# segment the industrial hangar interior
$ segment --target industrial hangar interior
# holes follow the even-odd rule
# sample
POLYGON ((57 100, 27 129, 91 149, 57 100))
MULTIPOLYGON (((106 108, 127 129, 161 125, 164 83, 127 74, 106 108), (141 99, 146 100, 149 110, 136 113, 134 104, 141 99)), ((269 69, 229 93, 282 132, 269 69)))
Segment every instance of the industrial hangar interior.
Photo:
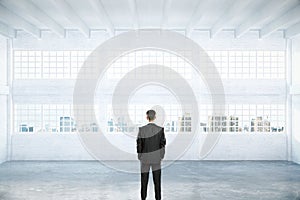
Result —
MULTIPOLYGON (((136 148, 136 139, 139 127, 147 124, 146 111, 152 109, 157 111, 156 123, 164 128, 166 140, 166 153, 162 163, 162 199, 172 200, 177 199, 187 200, 196 199, 212 200, 223 199, 278 199, 295 200, 300 198, 300 77, 300 0, 294 0, 79 0, 0 0, 0 199, 7 200, 64 199, 102 199, 140 199, 140 185, 139 164, 136 148)), ((154 186, 150 177, 147 199, 155 199, 154 186)))

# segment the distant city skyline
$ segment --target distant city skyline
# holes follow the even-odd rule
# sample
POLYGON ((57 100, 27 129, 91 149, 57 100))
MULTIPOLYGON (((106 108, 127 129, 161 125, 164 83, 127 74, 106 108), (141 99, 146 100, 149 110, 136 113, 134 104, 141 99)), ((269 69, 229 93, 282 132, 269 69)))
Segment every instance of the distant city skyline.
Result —
MULTIPOLYGON (((264 117, 260 116, 252 118, 248 125, 246 124, 241 127, 239 117, 231 115, 229 116, 224 116, 212 115, 207 117, 208 120, 205 122, 201 121, 200 123, 201 131, 206 132, 284 132, 286 126, 272 126, 272 123, 268 120, 269 116, 264 117)), ((26 123, 20 123, 19 126, 18 132, 75 132, 79 130, 83 131, 92 132, 98 132, 99 128, 96 122, 87 123, 79 128, 73 118, 69 116, 59 116, 59 121, 57 126, 52 126, 48 123, 43 123, 45 124, 42 129, 38 129, 34 125, 30 125, 26 123)), ((186 113, 186 114, 178 117, 177 120, 166 120, 164 124, 165 130, 167 132, 191 132, 192 128, 191 118, 190 113, 186 113)), ((108 119, 106 125, 106 132, 110 133, 125 132, 132 132, 137 131, 137 127, 141 126, 147 123, 146 121, 140 120, 132 127, 128 127, 127 123, 123 119, 119 117, 119 119, 115 120, 112 118, 108 119)))

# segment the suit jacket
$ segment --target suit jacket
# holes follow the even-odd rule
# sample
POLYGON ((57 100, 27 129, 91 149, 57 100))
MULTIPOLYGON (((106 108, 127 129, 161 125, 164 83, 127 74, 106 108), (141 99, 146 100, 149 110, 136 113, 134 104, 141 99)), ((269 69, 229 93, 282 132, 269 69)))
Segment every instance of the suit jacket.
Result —
POLYGON ((153 123, 150 123, 140 128, 139 127, 139 131, 137 139, 137 148, 138 158, 141 162, 146 163, 159 163, 164 158, 165 152, 166 139, 165 137, 164 128, 160 127, 153 123))

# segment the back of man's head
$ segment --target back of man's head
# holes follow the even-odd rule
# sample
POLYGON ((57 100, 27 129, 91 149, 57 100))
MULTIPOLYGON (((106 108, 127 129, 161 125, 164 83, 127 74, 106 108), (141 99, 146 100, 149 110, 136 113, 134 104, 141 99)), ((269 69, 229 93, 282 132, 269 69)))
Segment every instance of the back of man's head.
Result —
POLYGON ((151 121, 155 120, 156 116, 156 112, 153 110, 149 110, 146 112, 147 118, 150 122, 151 121))

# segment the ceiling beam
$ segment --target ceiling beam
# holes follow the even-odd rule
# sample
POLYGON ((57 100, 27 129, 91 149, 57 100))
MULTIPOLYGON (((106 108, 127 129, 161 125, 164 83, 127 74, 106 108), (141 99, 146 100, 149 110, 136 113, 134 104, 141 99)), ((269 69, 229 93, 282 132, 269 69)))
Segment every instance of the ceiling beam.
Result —
POLYGON ((1 22, 0 23, 0 34, 6 37, 10 38, 14 38, 15 36, 15 30, 11 27, 1 22))
POLYGON ((212 26, 210 33, 211 38, 212 38, 220 32, 224 28, 224 24, 228 23, 229 22, 234 18, 238 16, 251 2, 252 1, 244 0, 239 0, 241 1, 236 1, 232 3, 230 7, 226 10, 225 9, 224 15, 222 15, 220 19, 212 26))
MULTIPOLYGON (((206 13, 212 10, 219 9, 219 8, 224 6, 225 1, 219 0, 208 0, 210 1, 204 0, 198 0, 198 3, 195 8, 189 21, 186 27, 186 36, 190 36, 191 32, 194 30, 196 25, 199 24, 199 23, 205 14, 206 13)), ((229 2, 232 2, 232 0, 229 0, 229 2)), ((228 1, 227 2, 228 4, 228 1)))
POLYGON ((56 34, 61 37, 65 37, 65 32, 63 27, 62 27, 56 22, 46 14, 38 7, 33 3, 29 0, 28 1, 22 0, 23 1, 17 0, 1 0, 1 3, 11 10, 13 10, 18 13, 19 16, 23 18, 33 18, 37 20, 46 26, 52 31, 56 34))
POLYGON ((168 16, 169 10, 171 6, 172 0, 163 0, 163 4, 162 15, 160 27, 162 29, 164 29, 168 22, 168 16))
POLYGON ((133 28, 135 29, 139 29, 139 19, 137 4, 136 0, 128 0, 129 2, 130 9, 132 14, 133 28))
POLYGON ((260 31, 260 38, 264 38, 268 36, 279 29, 288 24, 294 24, 300 21, 300 5, 298 5, 298 6, 290 10, 285 14, 274 20, 270 23, 262 28, 260 31))
POLYGON ((89 28, 83 20, 79 17, 71 6, 64 0, 53 0, 58 8, 62 11, 63 15, 73 24, 87 37, 90 37, 90 30, 89 28))
POLYGON ((96 12, 100 19, 102 23, 104 23, 105 26, 108 33, 112 36, 116 35, 115 34, 114 26, 101 0, 89 0, 89 1, 93 8, 96 12))
POLYGON ((236 28, 235 32, 235 36, 238 38, 245 34, 247 32, 255 25, 271 17, 270 13, 275 13, 284 9, 288 6, 290 6, 290 3, 293 1, 287 0, 272 0, 268 1, 262 1, 263 3, 263 5, 259 5, 253 13, 253 15, 249 16, 247 20, 238 27, 236 28))
POLYGON ((193 12, 191 17, 186 27, 186 35, 189 36, 194 28, 195 25, 200 21, 203 16, 204 11, 205 13, 206 8, 208 8, 208 5, 210 2, 211 1, 199 0, 197 5, 193 12))
POLYGON ((287 29, 286 29, 285 33, 285 37, 287 38, 291 38, 296 36, 299 35, 300 35, 300 22, 292 26, 287 29))
POLYGON ((2 21, 3 22, 14 28, 20 28, 29 33, 33 35, 34 37, 39 38, 41 37, 41 31, 36 27, 30 23, 25 20, 21 17, 12 12, 2 5, 0 3, 0 18, 2 21))

